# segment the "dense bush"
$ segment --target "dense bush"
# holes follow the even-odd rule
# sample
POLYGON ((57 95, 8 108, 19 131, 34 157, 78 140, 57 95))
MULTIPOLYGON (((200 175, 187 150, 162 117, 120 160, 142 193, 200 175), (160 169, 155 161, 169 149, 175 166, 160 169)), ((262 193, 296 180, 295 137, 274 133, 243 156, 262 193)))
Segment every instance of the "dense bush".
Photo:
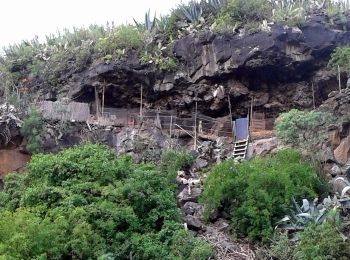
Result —
POLYGON ((117 50, 123 50, 130 49, 139 50, 144 46, 143 35, 143 31, 139 27, 130 25, 122 25, 115 28, 111 31, 107 37, 100 38, 97 43, 97 49, 105 55, 112 55, 117 53, 117 50))
POLYGON ((316 225, 311 225, 304 231, 300 233, 299 241, 298 241, 296 249, 296 253, 293 259, 302 260, 311 260, 318 259, 316 260, 339 259, 349 259, 350 255, 350 249, 347 242, 343 240, 336 228, 332 224, 328 223, 323 223, 325 224, 314 226, 316 225))
POLYGON ((326 132, 325 132, 327 125, 330 121, 331 116, 327 113, 312 111, 304 111, 293 109, 288 112, 283 113, 279 116, 275 123, 275 131, 277 136, 283 143, 288 144, 304 149, 310 150, 314 150, 316 146, 326 138, 326 132))
POLYGON ((271 236, 275 223, 285 215, 292 201, 293 197, 297 199, 304 198, 312 198, 316 196, 321 184, 317 176, 315 171, 308 162, 303 161, 299 153, 293 150, 281 150, 276 155, 264 158, 256 158, 250 161, 237 164, 232 161, 226 161, 213 168, 211 172, 205 181, 203 194, 201 199, 205 206, 207 216, 211 211, 220 207, 231 214, 233 229, 240 234, 247 235, 252 239, 259 239, 266 240, 271 236))
POLYGON ((26 148, 28 152, 32 153, 36 153, 40 152, 41 148, 41 136, 42 132, 43 124, 42 118, 39 112, 34 109, 31 109, 29 114, 28 115, 24 120, 22 125, 21 130, 22 135, 26 138, 27 142, 26 148))
MULTIPOLYGON (((204 243, 190 236, 181 224, 174 193, 173 186, 168 184, 167 173, 158 171, 155 166, 143 164, 136 165, 127 157, 116 159, 112 152, 101 146, 88 144, 63 151, 57 154, 35 155, 29 165, 26 173, 21 175, 16 174, 8 175, 5 181, 5 189, 0 195, 0 258, 7 259, 160 259, 207 259, 213 251, 204 243)), ((174 166, 182 167, 179 163, 174 166)))
POLYGON ((160 168, 162 172, 166 172, 170 179, 171 180, 175 180, 176 176, 177 176, 177 172, 180 168, 182 169, 187 168, 192 165, 194 159, 190 154, 185 151, 177 152, 173 150, 168 151, 162 155, 162 159, 160 164, 160 168))
POLYGON ((337 47, 333 52, 331 55, 331 58, 328 64, 329 67, 335 69, 337 69, 338 65, 342 70, 344 70, 349 73, 350 73, 350 47, 337 47))
POLYGON ((257 255, 257 259, 268 259, 291 260, 311 260, 318 259, 316 260, 339 259, 349 259, 350 249, 340 234, 337 227, 329 222, 326 222, 321 225, 310 224, 305 230, 297 232, 294 236, 294 240, 285 233, 281 234, 277 233, 269 246, 259 250, 257 255))
POLYGON ((293 0, 289 1, 272 1, 273 6, 273 10, 272 15, 274 21, 280 24, 285 24, 291 26, 300 26, 305 22, 306 18, 306 14, 310 4, 308 1, 304 1, 293 0))
POLYGON ((214 23, 214 30, 221 32, 232 32, 232 29, 235 27, 254 23, 268 19, 271 14, 271 7, 268 1, 262 0, 228 0, 226 4, 222 8, 220 12, 216 16, 214 23))

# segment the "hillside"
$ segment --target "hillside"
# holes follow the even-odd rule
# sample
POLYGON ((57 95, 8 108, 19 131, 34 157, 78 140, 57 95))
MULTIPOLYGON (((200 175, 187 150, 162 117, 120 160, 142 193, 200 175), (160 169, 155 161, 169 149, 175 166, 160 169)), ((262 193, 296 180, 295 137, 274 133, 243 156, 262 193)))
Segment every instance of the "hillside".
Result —
POLYGON ((330 1, 207 0, 180 4, 165 17, 152 17, 146 12, 144 21, 121 25, 92 26, 47 36, 45 43, 35 39, 7 47, 0 61, 0 173, 4 189, 0 194, 0 258, 14 259, 346 259, 350 256, 348 219, 350 143, 349 85, 350 61, 350 8, 345 2, 330 1), (43 244, 49 236, 56 238, 43 244), (37 228, 43 232, 33 235, 37 228))

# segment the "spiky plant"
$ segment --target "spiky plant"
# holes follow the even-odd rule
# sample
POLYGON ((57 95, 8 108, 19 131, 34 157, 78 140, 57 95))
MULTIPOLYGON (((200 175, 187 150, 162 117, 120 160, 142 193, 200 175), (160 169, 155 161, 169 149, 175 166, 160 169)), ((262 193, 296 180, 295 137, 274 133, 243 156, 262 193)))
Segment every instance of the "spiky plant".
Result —
POLYGON ((140 28, 143 27, 146 31, 150 32, 153 31, 154 27, 155 29, 157 25, 157 22, 156 13, 152 19, 151 20, 150 10, 150 8, 145 14, 144 22, 145 23, 141 24, 138 22, 133 18, 135 25, 140 28))
POLYGON ((222 8, 222 6, 226 4, 227 2, 227 0, 208 0, 208 2, 207 3, 210 11, 215 14, 216 13, 222 8))
POLYGON ((181 10, 182 18, 194 24, 199 23, 202 17, 202 11, 203 13, 202 6, 197 1, 191 0, 187 5, 183 4, 179 5, 179 9, 181 10))
POLYGON ((332 199, 329 197, 324 199, 322 203, 318 205, 315 203, 304 198, 301 206, 297 205, 299 204, 293 199, 295 211, 290 215, 285 217, 276 223, 276 228, 280 228, 285 230, 294 231, 304 230, 308 224, 314 224, 319 225, 323 223, 327 220, 335 223, 339 222, 340 218, 340 214, 338 209, 340 206, 339 200, 335 197, 332 199))
POLYGON ((158 31, 163 32, 167 29, 168 24, 169 20, 169 16, 159 16, 161 17, 157 20, 156 25, 158 31))

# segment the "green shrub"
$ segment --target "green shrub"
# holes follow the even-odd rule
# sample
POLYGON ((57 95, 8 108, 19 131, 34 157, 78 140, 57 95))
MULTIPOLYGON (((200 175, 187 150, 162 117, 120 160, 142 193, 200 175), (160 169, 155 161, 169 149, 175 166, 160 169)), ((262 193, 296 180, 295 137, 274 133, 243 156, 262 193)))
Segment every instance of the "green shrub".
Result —
MULTIPOLYGON (((113 152, 102 146, 87 144, 65 150, 57 154, 37 155, 33 156, 26 173, 20 175, 12 174, 6 176, 4 191, 0 195, 0 258, 5 259, 129 259, 132 255, 133 259, 197 259, 190 256, 207 256, 210 250, 207 246, 190 235, 183 227, 180 221, 180 213, 176 205, 175 190, 168 182, 167 173, 160 172, 154 165, 134 164, 129 157, 116 158, 113 152)), ((178 159, 169 169, 177 171, 184 160, 178 159)))
POLYGON ((273 6, 273 20, 278 23, 283 25, 284 24, 291 26, 300 26, 305 22, 306 16, 306 12, 310 3, 306 1, 278 1, 274 2, 271 3, 275 3, 273 6))
POLYGON ((183 151, 177 152, 173 150, 168 150, 168 151, 164 153, 161 160, 160 169, 164 172, 168 174, 169 174, 170 178, 175 179, 178 170, 183 169, 190 167, 194 160, 192 156, 186 151, 183 151))
POLYGON ((324 5, 325 7, 325 12, 331 19, 335 17, 341 19, 345 24, 347 20, 346 14, 350 7, 348 2, 344 1, 339 1, 329 0, 331 1, 326 1, 324 5))
POLYGON ((258 249, 256 255, 256 259, 271 259, 286 260, 290 260, 294 259, 295 253, 296 243, 294 240, 290 239, 286 233, 283 233, 275 232, 270 244, 264 247, 258 249))
POLYGON ((261 239, 265 241, 271 236, 275 223, 286 214, 292 202, 293 197, 299 199, 307 197, 311 198, 316 196, 317 192, 321 185, 315 171, 308 162, 303 161, 299 153, 293 150, 281 150, 276 155, 263 158, 256 158, 250 161, 236 164, 232 161, 226 161, 214 167, 204 183, 204 190, 201 200, 204 204, 206 209, 206 216, 208 217, 211 211, 220 207, 231 214, 233 229, 240 234, 247 235, 252 239, 261 239))
POLYGON ((222 32, 232 32, 233 28, 251 23, 255 23, 267 19, 271 16, 271 7, 268 1, 262 0, 228 0, 226 4, 222 8, 220 12, 215 17, 213 26, 215 31, 222 32))
POLYGON ((156 64, 158 65, 161 70, 166 71, 170 71, 168 72, 175 71, 177 67, 177 65, 174 58, 172 57, 166 57, 168 58, 164 58, 157 60, 156 59, 156 64))
POLYGON ((161 50, 157 49, 152 49, 154 50, 145 51, 141 57, 140 59, 140 63, 143 64, 153 63, 157 65, 161 70, 171 72, 171 71, 175 71, 177 67, 177 65, 176 61, 174 57, 164 53, 161 50))
POLYGON ((344 241, 337 230, 331 223, 325 223, 321 225, 311 225, 304 231, 300 233, 299 240, 297 244, 296 250, 295 259, 302 260, 311 260, 318 259, 316 260, 339 259, 349 259, 350 253, 348 242, 344 241))
POLYGON ((165 19, 163 23, 165 24, 163 27, 163 29, 165 33, 165 35, 168 39, 170 41, 177 38, 178 32, 179 29, 177 23, 181 20, 180 17, 181 17, 180 12, 181 12, 180 8, 177 8, 172 10, 170 15, 165 19))
POLYGON ((47 259, 47 257, 51 257, 51 259, 59 259, 61 248, 64 248, 65 222, 58 219, 52 221, 46 218, 42 218, 26 209, 20 209, 14 212, 6 211, 0 212, 0 257, 3 259, 47 259))
POLYGON ((305 230, 294 233, 294 239, 289 238, 287 234, 276 234, 272 240, 270 245, 259 251, 257 259, 268 259, 291 260, 311 260, 318 259, 316 260, 339 259, 349 259, 349 255, 350 251, 346 241, 345 242, 335 226, 328 222, 318 225, 313 224, 308 226, 305 230))
POLYGON ((283 233, 285 234, 279 234, 274 236, 274 238, 272 242, 270 253, 271 253, 271 257, 281 260, 292 260, 295 254, 295 242, 292 240, 288 238, 287 234, 283 233))
POLYGON ((97 48, 104 56, 109 54, 112 55, 117 53, 117 50, 121 50, 132 49, 140 51, 144 47, 144 32, 139 27, 130 25, 122 25, 113 29, 107 37, 101 38, 98 41, 96 45, 97 48))
POLYGON ((330 114, 321 112, 313 111, 302 111, 295 109, 293 109, 288 112, 280 114, 275 123, 274 129, 277 136, 284 144, 291 145, 300 149, 307 151, 313 158, 317 158, 321 156, 318 151, 320 152, 319 145, 327 139, 327 125, 331 122, 331 118, 330 114))
POLYGON ((342 69, 349 73, 350 73, 350 47, 337 47, 333 52, 331 55, 331 57, 328 64, 328 67, 335 69, 337 69, 338 66, 342 69))
POLYGON ((32 153, 36 153, 40 152, 41 148, 41 136, 42 132, 43 124, 42 118, 38 111, 34 109, 32 109, 28 115, 28 117, 24 119, 23 124, 21 130, 22 135, 26 138, 27 142, 26 148, 28 152, 32 153))

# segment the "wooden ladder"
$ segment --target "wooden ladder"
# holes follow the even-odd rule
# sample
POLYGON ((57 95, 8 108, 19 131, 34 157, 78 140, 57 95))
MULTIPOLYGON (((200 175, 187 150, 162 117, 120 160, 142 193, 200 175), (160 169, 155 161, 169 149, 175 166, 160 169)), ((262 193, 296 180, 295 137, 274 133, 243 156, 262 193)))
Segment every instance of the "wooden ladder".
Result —
POLYGON ((245 160, 247 152, 248 146, 248 139, 245 139, 241 140, 237 140, 234 142, 233 157, 234 159, 241 160, 245 160))

